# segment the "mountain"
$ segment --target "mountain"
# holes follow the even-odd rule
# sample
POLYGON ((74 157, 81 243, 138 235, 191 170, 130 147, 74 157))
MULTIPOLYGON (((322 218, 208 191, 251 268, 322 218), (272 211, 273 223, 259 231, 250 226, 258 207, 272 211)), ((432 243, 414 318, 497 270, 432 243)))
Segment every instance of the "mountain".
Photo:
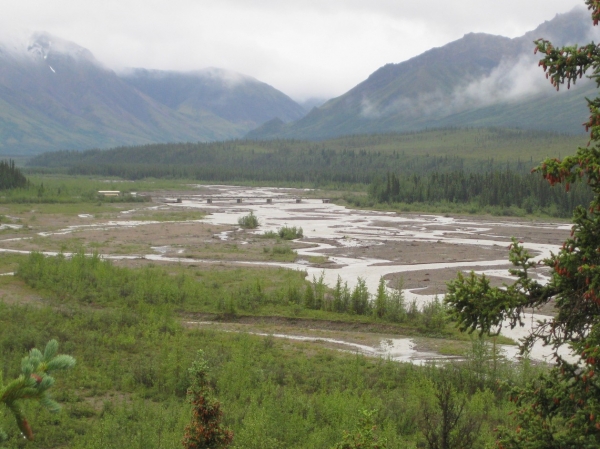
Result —
POLYGON ((481 33, 471 33, 440 48, 435 48, 404 62, 386 65, 373 73, 364 81, 346 93, 323 104, 298 121, 286 124, 269 122, 247 134, 247 138, 290 138, 321 139, 350 134, 411 131, 434 127, 457 126, 479 126, 518 127, 574 133, 584 132, 581 125, 588 116, 585 97, 593 94, 595 87, 588 79, 580 80, 574 89, 557 94, 536 64, 538 59, 533 53, 533 40, 540 37, 548 38, 558 45, 585 43, 598 34, 593 28, 586 10, 577 8, 566 14, 559 15, 523 36, 513 39, 481 33))
POLYGON ((329 100, 329 98, 315 97, 311 97, 307 99, 300 102, 299 104, 303 107, 306 112, 310 112, 313 108, 322 106, 325 103, 329 100))
POLYGON ((45 33, 37 33, 26 43, 22 41, 0 44, 0 155, 23 155, 63 149, 105 148, 118 146, 160 142, 211 141, 240 137, 258 124, 280 116, 285 120, 298 119, 303 113, 302 108, 276 89, 252 79, 236 75, 242 82, 232 83, 225 81, 231 74, 212 70, 201 74, 185 74, 169 73, 165 75, 148 71, 135 71, 124 77, 105 67, 85 48, 45 33), (171 89, 184 100, 175 105, 165 99, 171 89), (200 79, 204 90, 196 87, 200 79), (239 107, 245 101, 247 107, 239 107), (160 78, 160 82, 150 82, 160 78))
POLYGON ((121 78, 129 84, 153 99, 175 110, 185 113, 203 111, 207 111, 233 123, 253 127, 277 118, 285 122, 296 120, 306 114, 303 107, 281 92, 270 86, 251 77, 217 68, 210 68, 205 70, 185 73, 177 72, 140 69, 134 69, 123 74, 121 78))

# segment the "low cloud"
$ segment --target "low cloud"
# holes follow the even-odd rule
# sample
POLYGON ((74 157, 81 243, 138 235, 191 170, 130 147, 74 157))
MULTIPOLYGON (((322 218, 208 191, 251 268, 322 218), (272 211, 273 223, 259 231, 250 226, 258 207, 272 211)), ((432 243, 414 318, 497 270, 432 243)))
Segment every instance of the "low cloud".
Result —
POLYGON ((541 70, 538 66, 538 59, 528 55, 522 55, 518 60, 514 61, 503 60, 488 76, 481 78, 466 86, 455 90, 453 94, 453 101, 458 109, 469 107, 481 107, 499 103, 519 101, 525 97, 538 95, 544 92, 550 93, 553 89, 541 70))
POLYGON ((208 78, 219 81, 231 88, 242 85, 252 78, 250 77, 233 71, 217 68, 212 67, 198 71, 198 73, 208 78))
MULTIPOLYGON (((383 107, 372 102, 366 97, 361 100, 361 115, 368 119, 378 119, 394 115, 406 118, 427 117, 442 117, 452 114, 502 103, 513 103, 522 101, 527 98, 556 94, 556 90, 545 77, 543 71, 538 65, 539 57, 532 55, 522 55, 516 59, 505 59, 486 76, 481 77, 465 85, 456 87, 452 93, 448 94, 435 90, 412 97, 402 97, 383 107)), ((585 78, 580 80, 570 89, 574 89, 591 81, 585 78)))

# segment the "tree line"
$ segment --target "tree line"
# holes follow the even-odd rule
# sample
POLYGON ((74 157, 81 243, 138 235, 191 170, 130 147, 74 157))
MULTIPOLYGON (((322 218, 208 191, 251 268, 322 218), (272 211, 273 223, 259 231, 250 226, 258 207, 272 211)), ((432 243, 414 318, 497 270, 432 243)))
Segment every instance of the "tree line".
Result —
POLYGON ((574 184, 568 192, 562 189, 552 189, 544 179, 529 173, 522 173, 507 169, 502 171, 496 170, 484 173, 457 171, 446 173, 437 172, 421 175, 416 174, 405 175, 388 172, 386 176, 377 178, 369 185, 369 197, 380 203, 432 203, 437 202, 460 203, 473 203, 480 207, 493 206, 508 207, 515 206, 531 213, 537 210, 553 207, 560 216, 570 216, 576 206, 589 203, 594 196, 587 183, 574 184))
POLYGON ((16 188, 23 188, 28 186, 28 181, 24 174, 17 168, 13 160, 2 160, 0 163, 0 190, 4 190, 16 188))

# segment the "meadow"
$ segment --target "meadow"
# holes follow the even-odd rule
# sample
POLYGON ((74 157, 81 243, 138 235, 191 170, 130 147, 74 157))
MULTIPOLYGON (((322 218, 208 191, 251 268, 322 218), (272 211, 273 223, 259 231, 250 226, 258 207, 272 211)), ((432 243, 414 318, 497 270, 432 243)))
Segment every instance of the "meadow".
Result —
MULTIPOLYGON (((511 386, 522 384, 539 370, 526 361, 516 365, 505 361, 492 347, 477 339, 467 343, 464 362, 422 367, 380 359, 372 359, 358 353, 341 353, 316 343, 303 343, 240 332, 223 332, 213 328, 185 326, 183 319, 193 303, 195 312, 219 310, 218 300, 184 293, 188 279, 186 275, 132 270, 117 268, 92 257, 48 258, 35 254, 19 259, 16 278, 2 277, 3 284, 20 284, 23 289, 40 296, 29 304, 0 303, 0 343, 2 370, 6 379, 16 376, 20 359, 28 348, 43 346, 52 337, 60 341, 61 351, 77 358, 76 368, 60 377, 53 396, 65 407, 60 414, 51 414, 30 404, 25 408, 36 434, 36 447, 112 448, 123 447, 178 448, 190 412, 184 396, 189 383, 187 372, 199 348, 203 350, 210 365, 210 378, 224 411, 224 423, 235 432, 233 448, 330 447, 340 440, 344 430, 352 431, 358 424, 362 410, 373 410, 379 436, 386 439, 389 447, 413 447, 423 441, 423 409, 439 415, 435 392, 451 384, 454 401, 467 407, 462 419, 478 422, 477 448, 493 440, 493 427, 510 421, 508 414, 512 408, 504 396, 511 386), (174 285, 184 286, 181 291, 172 289, 174 285)), ((0 421, 11 438, 9 447, 28 447, 6 412, 0 421)), ((311 316, 326 328, 330 319, 353 322, 331 312, 311 316)), ((286 272, 269 273, 283 285, 289 283, 286 272)), ((408 326, 397 324, 396 332, 406 334, 408 326)), ((215 273, 211 284, 222 280, 223 274, 215 273)), ((272 317, 269 307, 256 311, 272 317)))

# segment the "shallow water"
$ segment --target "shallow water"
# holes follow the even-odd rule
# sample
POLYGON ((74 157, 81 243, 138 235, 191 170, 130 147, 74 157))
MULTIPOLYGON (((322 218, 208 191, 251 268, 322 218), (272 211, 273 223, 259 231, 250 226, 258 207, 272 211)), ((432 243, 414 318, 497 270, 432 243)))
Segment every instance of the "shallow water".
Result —
MULTIPOLYGON (((199 208, 212 212, 205 219, 187 221, 237 226, 238 219, 252 211, 262 224, 256 234, 277 230, 283 226, 303 227, 305 241, 320 239, 329 243, 315 242, 313 247, 296 250, 300 257, 325 256, 324 251, 336 248, 384 247, 389 243, 405 243, 408 250, 411 242, 424 242, 450 244, 459 247, 467 245, 484 249, 500 246, 508 247, 510 240, 506 235, 527 231, 533 236, 522 244, 539 261, 560 249, 559 245, 536 240, 535 236, 543 231, 560 231, 566 234, 572 225, 561 223, 530 223, 523 221, 503 221, 481 218, 460 218, 427 214, 399 215, 392 212, 353 210, 317 199, 304 199, 298 204, 295 199, 303 193, 296 189, 274 188, 253 188, 230 186, 193 186, 197 191, 183 197, 182 203, 172 203, 150 207, 154 209, 199 208), (235 198, 244 198, 242 203, 237 203, 235 198), (265 198, 273 198, 273 203, 267 203, 265 198), (205 202, 210 196, 212 204, 205 202)), ((325 282, 332 287, 339 277, 352 289, 360 276, 371 292, 375 292, 381 277, 387 274, 426 270, 432 271, 450 268, 467 271, 476 266, 481 274, 510 279, 508 259, 493 258, 489 260, 419 263, 396 263, 381 258, 363 257, 330 256, 329 260, 336 263, 335 268, 317 268, 307 265, 307 261, 301 259, 296 263, 238 261, 238 264, 275 266, 306 271, 309 279, 323 275, 325 282), (488 265, 490 270, 480 269, 488 265)), ((42 236, 69 234, 83 229, 98 230, 143 226, 167 222, 130 220, 126 219, 70 226, 58 231, 38 233, 42 236)), ((106 259, 128 259, 143 258, 155 261, 186 263, 223 263, 219 261, 165 256, 169 247, 153 247, 153 253, 129 256, 105 255, 106 259)), ((525 328, 503 329, 503 334, 515 339, 522 337, 535 325, 535 321, 547 318, 540 315, 527 316, 525 328)), ((412 357, 410 344, 403 339, 393 341, 387 352, 395 357, 412 357)), ((407 302, 414 300, 421 306, 433 300, 436 296, 419 294, 420 289, 404 290, 407 302)), ((540 360, 547 360, 550 351, 536 344, 530 357, 540 360)), ((222 240, 229 240, 233 231, 224 231, 215 236, 222 240)), ((28 253, 28 251, 13 249, 0 249, 0 252, 28 253)), ((125 217, 137 209, 121 212, 125 217)), ((48 251, 43 254, 54 255, 58 252, 48 251)), ((515 357, 514 350, 508 350, 515 357)))
MULTIPOLYGON (((287 189, 251 188, 228 186, 205 186, 219 191, 218 195, 211 195, 214 203, 206 204, 200 192, 198 199, 188 197, 179 207, 200 207, 214 212, 206 220, 221 225, 235 225, 239 217, 253 211, 261 223, 260 233, 276 230, 283 226, 302 226, 305 239, 325 239, 336 243, 319 243, 311 248, 297 250, 298 256, 313 256, 324 255, 323 250, 341 247, 354 247, 384 245, 388 242, 435 242, 484 247, 503 245, 507 247, 511 242, 509 238, 491 233, 492 229, 505 228, 525 229, 536 232, 542 230, 569 231, 572 225, 561 223, 536 223, 448 217, 427 214, 402 216, 389 212, 353 210, 316 199, 303 199, 300 204, 292 200, 298 192, 289 191, 289 201, 279 200, 271 204, 261 200, 246 201, 240 204, 232 201, 218 202, 217 197, 253 197, 284 196, 287 189)), ((479 270, 477 273, 512 279, 507 269, 511 266, 507 259, 494 259, 485 261, 437 262, 421 264, 394 264, 385 259, 340 257, 335 256, 328 259, 342 267, 330 268, 312 268, 302 264, 274 263, 267 264, 306 270, 309 278, 323 276, 328 285, 334 285, 338 276, 352 288, 361 276, 371 292, 375 292, 380 278, 386 274, 425 270, 431 271, 448 268, 467 270, 471 267, 494 267, 489 270, 479 270), (506 270, 497 268, 506 265, 506 270)), ((534 261, 541 261, 560 249, 560 245, 525 240, 523 245, 534 257, 534 261)), ((529 314, 524 319, 525 326, 512 329, 504 327, 502 334, 517 340, 524 336, 535 326, 537 321, 547 319, 546 316, 529 314)), ((404 291, 407 301, 414 300, 421 306, 433 300, 436 295, 420 295, 417 289, 404 291)), ((537 343, 531 350, 530 357, 536 360, 550 361, 551 350, 537 343)), ((410 357, 409 348, 398 343, 400 349, 398 357, 410 357)), ((506 347, 508 357, 517 358, 516 350, 506 347)), ((205 188, 198 185, 199 192, 205 188)))

